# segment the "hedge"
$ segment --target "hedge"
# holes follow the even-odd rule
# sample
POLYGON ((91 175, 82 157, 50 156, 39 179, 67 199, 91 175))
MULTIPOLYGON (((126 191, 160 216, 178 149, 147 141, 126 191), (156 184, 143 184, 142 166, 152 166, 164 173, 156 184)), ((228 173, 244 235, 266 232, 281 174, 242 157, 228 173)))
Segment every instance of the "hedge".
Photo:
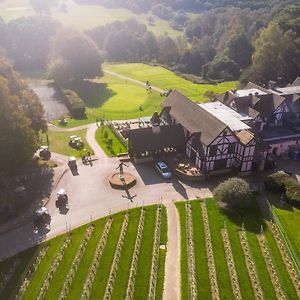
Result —
POLYGON ((56 83, 54 85, 57 92, 60 94, 72 116, 72 117, 80 119, 85 117, 85 113, 86 107, 84 102, 77 94, 77 93, 71 90, 61 88, 61 86, 56 83))
POLYGON ((279 192, 280 193, 284 193, 285 199, 290 202, 296 202, 300 203, 300 183, 294 179, 286 173, 281 171, 282 172, 277 172, 268 176, 265 180, 265 185, 268 191, 275 192, 275 193, 279 192))
POLYGON ((74 91, 66 89, 62 89, 62 93, 64 97, 66 103, 70 111, 70 112, 74 118, 83 118, 85 115, 85 108, 86 110, 85 104, 83 101, 74 91))
POLYGON ((270 175, 264 181, 266 189, 272 192, 276 193, 280 193, 285 192, 286 188, 286 181, 291 179, 291 177, 286 173, 281 171, 270 175))
POLYGON ((296 202, 300 203, 300 183, 295 180, 291 178, 289 179, 291 180, 287 180, 286 183, 286 193, 285 191, 286 198, 287 200, 292 202, 296 202))

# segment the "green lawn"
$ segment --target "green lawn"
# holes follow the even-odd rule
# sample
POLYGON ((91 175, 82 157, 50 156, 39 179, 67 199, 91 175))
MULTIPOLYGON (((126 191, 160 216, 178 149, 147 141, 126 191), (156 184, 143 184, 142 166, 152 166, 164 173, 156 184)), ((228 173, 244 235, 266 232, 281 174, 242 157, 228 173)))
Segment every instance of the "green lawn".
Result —
POLYGON ((94 153, 88 144, 85 137, 86 135, 86 129, 82 130, 75 131, 69 132, 65 132, 53 131, 49 130, 48 133, 49 141, 50 147, 49 145, 50 151, 51 151, 65 155, 70 156, 81 157, 87 153, 88 150, 92 155, 94 153), (84 149, 80 150, 77 150, 73 148, 69 145, 69 139, 71 135, 76 135, 80 137, 84 143, 84 149))
MULTIPOLYGON (((135 289, 135 295, 134 299, 146 299, 148 293, 151 262, 152 258, 153 236, 157 205, 144 207, 146 211, 144 232, 142 238, 141 250, 138 263, 138 271, 135 289)), ((123 299, 126 292, 132 257, 140 214, 140 208, 129 210, 129 223, 124 242, 121 254, 118 270, 116 274, 113 292, 112 299, 123 299)), ((108 239, 97 271, 95 280, 91 290, 91 299, 98 299, 103 297, 111 267, 125 212, 123 212, 112 215, 113 221, 111 229, 108 235, 108 239)), ((101 237, 107 219, 106 217, 93 222, 95 226, 93 233, 86 246, 84 253, 77 270, 68 294, 67 299, 81 299, 84 283, 90 269, 96 247, 101 237)), ((83 239, 88 225, 84 225, 76 229, 71 232, 72 241, 67 248, 63 257, 59 265, 50 282, 50 286, 46 295, 45 299, 57 299, 57 298, 66 279, 67 274, 83 239)), ((49 245, 49 249, 46 256, 42 260, 37 269, 34 273, 25 294, 24 299, 35 299, 37 295, 66 235, 61 235, 47 242, 41 246, 49 245)), ((7 260, 0 263, 0 274, 5 274, 9 269, 15 260, 19 258, 20 264, 14 275, 8 283, 7 287, 0 296, 0 299, 13 299, 16 292, 20 284, 21 275, 31 263, 30 263, 38 249, 35 247, 7 260)), ((164 258, 159 266, 159 273, 157 285, 157 299, 161 299, 162 290, 164 278, 164 258)), ((162 218, 162 243, 166 243, 166 214, 164 208, 162 218)))
MULTIPOLYGON (((96 121, 96 119, 117 120, 123 120, 152 115, 154 111, 160 111, 163 98, 156 92, 148 93, 144 87, 131 83, 109 75, 106 75, 95 82, 84 82, 75 86, 68 86, 68 88, 73 89, 82 99, 86 105, 86 118, 81 120, 69 119, 67 127, 72 127, 92 123, 96 121)), ((59 121, 54 121, 55 125, 59 125, 59 121)))
POLYGON ((118 154, 125 153, 127 152, 127 148, 126 148, 115 134, 110 128, 110 127, 106 125, 103 125, 97 130, 96 135, 96 139, 98 143, 102 148, 108 156, 114 156, 118 154), (112 147, 109 147, 109 139, 113 140, 112 141, 112 147), (107 137, 105 140, 105 131, 107 133, 107 137))
MULTIPOLYGON (((153 15, 152 16, 154 20, 154 26, 149 25, 147 19, 148 14, 136 14, 129 10, 122 8, 107 9, 99 5, 80 5, 72 1, 67 1, 68 12, 63 12, 58 8, 53 8, 51 14, 53 18, 59 21, 64 25, 72 27, 82 31, 90 29, 116 21, 123 21, 134 18, 147 26, 148 30, 157 35, 161 35, 166 32, 169 35, 174 38, 183 34, 183 32, 172 29, 168 22, 153 15)), ((28 16, 35 15, 29 0, 8 0, 0 4, 0 15, 6 22, 24 16, 28 16)), ((189 15, 193 18, 193 13, 189 15)))
POLYGON ((291 205, 287 204, 283 207, 278 206, 276 203, 280 198, 280 194, 267 193, 268 198, 272 205, 273 211, 276 215, 280 223, 285 236, 288 240, 289 244, 291 245, 293 254, 294 254, 300 263, 300 230, 299 232, 300 224, 300 209, 291 205))
MULTIPOLYGON (((81 120, 69 119, 67 127, 72 127, 95 122, 97 118, 111 120, 123 120, 152 115, 154 111, 160 111, 162 103, 165 97, 161 97, 158 92, 148 93, 145 87, 128 81, 123 80, 109 74, 105 74, 105 76, 93 82, 83 82, 79 85, 66 87, 74 90, 83 100, 87 106, 86 111, 86 118, 81 120)), ((237 82, 226 82, 214 85, 212 84, 195 84, 180 77, 174 73, 162 67, 155 67, 143 64, 130 63, 132 64, 106 64, 103 68, 143 81, 150 80, 151 83, 165 90, 177 88, 186 95, 199 102, 205 101, 204 93, 209 90, 220 93, 236 87, 237 82)), ((57 121, 54 124, 59 125, 57 121)))
POLYGON ((150 66, 145 64, 137 63, 126 63, 122 64, 105 64, 104 69, 118 73, 141 81, 146 82, 148 79, 153 85, 165 90, 172 89, 178 89, 185 95, 196 101, 201 102, 205 101, 204 93, 209 90, 217 93, 221 93, 234 88, 237 86, 238 82, 236 81, 225 82, 217 84, 195 84, 189 81, 178 76, 174 73, 162 67, 158 66, 150 66))
MULTIPOLYGON (((211 236, 220 296, 221 299, 233 299, 231 284, 222 240, 220 231, 225 225, 228 231, 234 260, 238 277, 241 293, 243 299, 254 299, 251 283, 246 266, 245 259, 240 243, 238 232, 244 223, 250 248, 264 295, 265 299, 275 299, 276 295, 256 236, 263 227, 267 242, 274 265, 279 276, 279 280, 288 299, 296 299, 297 295, 276 244, 271 232, 266 225, 256 205, 245 213, 224 212, 219 209, 218 205, 214 199, 205 199, 207 207, 211 236)), ((202 201, 192 201, 193 222, 197 279, 198 299, 210 299, 210 287, 205 246, 203 223, 200 202, 202 201)), ((187 252, 185 211, 184 202, 178 202, 176 205, 180 215, 181 237, 181 283, 182 299, 188 299, 187 252)))

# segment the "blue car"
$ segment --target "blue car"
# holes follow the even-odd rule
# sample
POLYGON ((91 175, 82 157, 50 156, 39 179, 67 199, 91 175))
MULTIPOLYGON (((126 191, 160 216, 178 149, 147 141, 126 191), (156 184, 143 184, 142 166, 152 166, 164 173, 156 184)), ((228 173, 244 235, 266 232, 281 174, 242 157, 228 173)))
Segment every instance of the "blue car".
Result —
POLYGON ((157 170, 158 170, 164 179, 168 179, 171 178, 172 175, 171 172, 168 167, 164 162, 158 162, 156 165, 157 170))

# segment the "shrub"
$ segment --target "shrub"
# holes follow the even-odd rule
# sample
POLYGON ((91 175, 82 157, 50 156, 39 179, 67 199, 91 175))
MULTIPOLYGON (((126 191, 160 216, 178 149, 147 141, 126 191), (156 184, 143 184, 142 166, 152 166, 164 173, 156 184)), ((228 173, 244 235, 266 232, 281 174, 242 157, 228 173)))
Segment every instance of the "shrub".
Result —
POLYGON ((214 195, 217 199, 217 200, 221 202, 227 206, 233 208, 241 208, 248 207, 252 203, 253 197, 250 188, 249 184, 244 180, 239 178, 234 177, 229 179, 218 185, 214 191, 214 195))
POLYGON ((287 200, 291 202, 295 202, 300 203, 300 183, 295 180, 291 178, 288 179, 290 180, 286 180, 285 185, 286 190, 285 195, 287 200))
POLYGON ((281 171, 270 175, 264 181, 266 189, 272 192, 277 193, 281 193, 285 191, 286 189, 286 182, 292 179, 291 178, 287 173, 281 171))
POLYGON ((62 93, 64 97, 66 103, 71 113, 74 118, 83 118, 85 115, 85 104, 83 101, 74 91, 66 89, 67 90, 62 90, 62 93))

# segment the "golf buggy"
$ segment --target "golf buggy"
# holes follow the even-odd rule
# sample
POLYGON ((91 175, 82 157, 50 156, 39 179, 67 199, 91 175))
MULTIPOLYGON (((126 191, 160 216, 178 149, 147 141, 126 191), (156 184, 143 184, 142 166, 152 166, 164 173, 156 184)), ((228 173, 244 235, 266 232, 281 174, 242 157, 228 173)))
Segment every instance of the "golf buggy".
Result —
POLYGON ((78 149, 82 149, 84 148, 84 144, 81 138, 82 137, 75 136, 77 135, 72 135, 71 137, 70 135, 69 145, 73 148, 78 149))
POLYGON ((42 208, 37 209, 35 213, 34 222, 34 226, 36 231, 37 231, 42 228, 45 228, 49 230, 50 228, 51 217, 47 208, 45 207, 40 207, 42 208))
POLYGON ((65 213, 69 210, 68 199, 67 191, 66 190, 62 188, 57 193, 56 207, 58 207, 61 213, 65 213))

